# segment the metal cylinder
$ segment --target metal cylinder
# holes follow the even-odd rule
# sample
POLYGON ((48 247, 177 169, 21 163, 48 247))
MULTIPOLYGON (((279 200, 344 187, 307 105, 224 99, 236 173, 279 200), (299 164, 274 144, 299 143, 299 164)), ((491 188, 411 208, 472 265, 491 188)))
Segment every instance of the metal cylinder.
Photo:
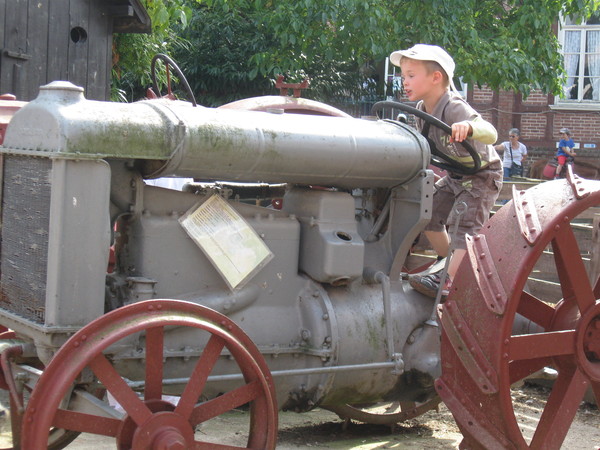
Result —
POLYGON ((145 101, 129 104, 89 101, 84 98, 82 89, 66 82, 55 82, 41 88, 39 96, 15 115, 8 129, 5 141, 6 147, 63 154, 107 158, 132 158, 144 161, 143 172, 146 177, 175 176, 209 180, 276 183, 283 182, 344 187, 389 187, 407 182, 428 165, 429 149, 425 139, 413 129, 405 125, 383 121, 306 115, 192 107, 187 103, 162 100, 145 101))

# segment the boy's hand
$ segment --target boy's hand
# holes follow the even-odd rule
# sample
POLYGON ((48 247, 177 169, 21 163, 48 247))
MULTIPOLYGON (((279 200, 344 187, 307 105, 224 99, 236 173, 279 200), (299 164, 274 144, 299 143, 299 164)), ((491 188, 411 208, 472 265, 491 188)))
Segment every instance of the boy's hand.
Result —
POLYGON ((452 132, 450 142, 461 142, 468 138, 472 133, 472 128, 468 121, 463 121, 452 124, 451 128, 452 132))

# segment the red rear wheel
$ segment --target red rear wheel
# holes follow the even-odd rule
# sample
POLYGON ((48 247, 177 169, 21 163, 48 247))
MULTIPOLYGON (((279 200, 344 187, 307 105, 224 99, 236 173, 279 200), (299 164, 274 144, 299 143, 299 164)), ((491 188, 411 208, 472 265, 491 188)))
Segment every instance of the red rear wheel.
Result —
POLYGON ((560 448, 567 434, 588 386, 592 386, 597 400, 600 396, 600 284, 589 281, 579 247, 570 223, 573 218, 592 206, 600 204, 600 182, 580 179, 570 174, 569 179, 544 183, 525 191, 514 191, 513 200, 493 217, 481 233, 468 241, 468 253, 442 311, 442 376, 435 382, 438 392, 453 414, 464 436, 466 448, 560 448), (516 416, 511 397, 511 385, 545 367, 553 367, 559 373, 539 419, 525 425, 516 416), (535 276, 536 265, 548 248, 552 250, 554 264, 563 299, 554 304, 540 295, 532 295, 527 288, 528 276, 535 276), (514 331, 527 321, 531 321, 529 330, 514 331))

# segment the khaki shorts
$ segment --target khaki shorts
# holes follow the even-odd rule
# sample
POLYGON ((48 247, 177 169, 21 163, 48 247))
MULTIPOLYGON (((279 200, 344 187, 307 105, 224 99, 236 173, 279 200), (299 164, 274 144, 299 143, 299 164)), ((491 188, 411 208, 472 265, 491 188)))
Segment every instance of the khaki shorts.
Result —
POLYGON ((438 181, 435 185, 435 191, 433 197, 432 218, 425 231, 443 231, 448 225, 450 233, 456 217, 454 209, 461 201, 468 205, 466 211, 460 215, 460 221, 456 238, 453 243, 455 249, 466 249, 466 234, 474 235, 478 233, 489 216, 502 186, 502 170, 488 170, 480 171, 474 175, 452 178, 448 175, 438 181))

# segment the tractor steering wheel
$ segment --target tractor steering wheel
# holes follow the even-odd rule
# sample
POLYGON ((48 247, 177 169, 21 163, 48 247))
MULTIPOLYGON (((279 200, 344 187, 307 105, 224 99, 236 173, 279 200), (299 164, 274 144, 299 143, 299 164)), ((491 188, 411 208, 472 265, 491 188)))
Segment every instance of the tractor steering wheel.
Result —
POLYGON ((167 55, 160 53, 154 56, 151 62, 151 76, 154 92, 160 96, 160 89, 159 91, 156 75, 156 60, 161 59, 165 64, 167 75, 167 85, 168 95, 172 95, 171 82, 169 71, 169 66, 173 67, 181 83, 185 89, 188 98, 195 108, 197 104, 195 97, 189 84, 183 73, 176 63, 167 55))
MULTIPOLYGON (((481 157, 469 142, 465 141, 459 143, 465 148, 473 159, 474 163, 474 167, 469 167, 451 158, 446 154, 439 150, 431 139, 426 137, 431 149, 431 163, 436 166, 447 171, 461 175, 469 175, 473 174, 479 170, 481 166, 481 157)), ((420 118, 426 122, 438 128, 448 135, 451 135, 451 127, 444 122, 429 114, 423 111, 404 103, 393 101, 381 101, 374 104, 371 110, 371 114, 375 115, 384 108, 395 108, 414 115, 420 118)))

